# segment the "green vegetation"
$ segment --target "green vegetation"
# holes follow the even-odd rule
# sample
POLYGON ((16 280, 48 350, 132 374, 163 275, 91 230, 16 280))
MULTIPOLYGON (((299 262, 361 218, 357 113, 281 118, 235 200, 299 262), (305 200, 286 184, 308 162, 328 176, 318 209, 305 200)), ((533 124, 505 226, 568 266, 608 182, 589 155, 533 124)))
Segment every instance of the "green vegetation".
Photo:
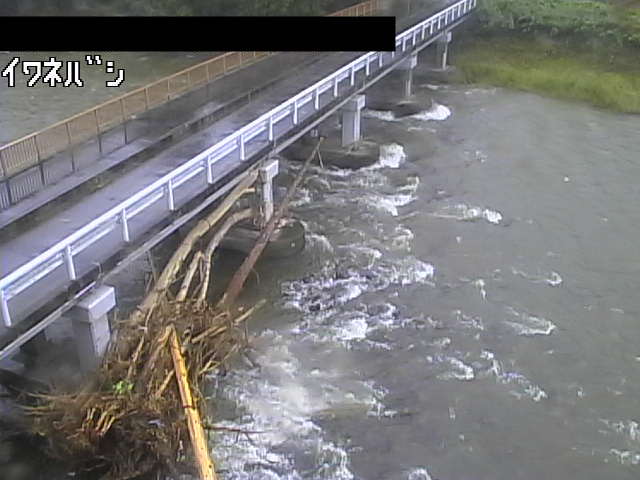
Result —
POLYGON ((454 45, 454 60, 464 80, 470 83, 482 83, 529 91, 561 98, 584 101, 596 106, 627 113, 640 113, 640 7, 637 1, 622 3, 569 0, 480 0, 475 31, 461 42, 454 45))
POLYGON ((460 69, 463 79, 470 83, 480 83, 496 85, 550 95, 556 97, 584 101, 600 107, 628 113, 640 113, 640 66, 637 53, 629 49, 621 49, 614 55, 606 56, 592 49, 564 43, 557 44, 544 37, 524 36, 498 36, 494 35, 466 41, 454 50, 455 65, 460 69))
POLYGON ((487 31, 508 30, 524 32, 543 31, 553 35, 568 35, 602 39, 612 41, 619 45, 628 43, 640 45, 640 1, 636 0, 621 2, 586 0, 480 0, 478 16, 487 31))
POLYGON ((190 16, 284 15, 321 15, 344 8, 357 2, 357 0, 34 0, 30 2, 22 0, 1 0, 0 5, 0 15, 142 15, 160 16, 165 15, 190 16))
POLYGON ((130 382, 126 380, 120 380, 114 384, 112 390, 115 395, 120 396, 128 394, 132 392, 134 385, 130 382))

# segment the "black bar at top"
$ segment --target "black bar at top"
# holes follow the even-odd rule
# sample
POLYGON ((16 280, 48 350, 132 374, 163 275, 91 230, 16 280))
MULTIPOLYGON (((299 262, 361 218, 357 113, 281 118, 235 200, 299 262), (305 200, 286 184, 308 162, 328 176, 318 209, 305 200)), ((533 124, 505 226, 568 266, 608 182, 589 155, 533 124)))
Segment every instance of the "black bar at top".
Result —
POLYGON ((0 51, 242 51, 393 51, 395 42, 395 17, 389 17, 47 17, 0 17, 0 51))

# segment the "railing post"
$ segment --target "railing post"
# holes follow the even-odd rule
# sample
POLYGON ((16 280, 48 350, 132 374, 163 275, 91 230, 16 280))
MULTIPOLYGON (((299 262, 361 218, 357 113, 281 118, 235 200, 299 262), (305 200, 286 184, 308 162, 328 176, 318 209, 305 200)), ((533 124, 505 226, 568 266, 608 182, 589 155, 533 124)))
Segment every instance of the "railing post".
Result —
POLYGON ((336 97, 338 96, 338 78, 339 77, 335 76, 333 82, 333 96, 336 97))
POLYGON ((73 261, 71 246, 67 245, 64 251, 64 257, 68 275, 70 280, 74 281, 77 279, 75 267, 73 261))
POLYGON ((243 135, 241 134, 238 138, 239 156, 241 161, 244 161, 246 152, 245 151, 245 145, 243 135))
POLYGON ((268 121, 268 138, 270 142, 274 140, 274 126, 273 117, 274 116, 270 115, 268 121))
POLYGON ((297 101, 296 99, 293 103, 293 124, 296 125, 298 124, 298 106, 297 101))
POLYGON ((103 153, 101 137, 100 132, 100 127, 97 114, 97 109, 94 109, 94 117, 96 125, 97 136, 98 140, 99 150, 100 155, 104 154, 103 153))
POLYGON ((314 106, 315 110, 318 110, 319 108, 319 90, 317 87, 314 91, 314 106))
POLYGON ((367 56, 365 66, 365 75, 368 76, 369 76, 370 72, 370 63, 371 57, 369 56, 367 56))
POLYGON ((212 166, 213 162, 211 160, 211 156, 208 156, 205 161, 205 165, 207 177, 207 183, 211 186, 214 182, 212 166))
POLYGON ((123 209, 121 213, 122 232, 123 236, 123 240, 128 243, 129 241, 130 243, 130 235, 128 226, 128 222, 126 213, 126 209, 123 209))
POLYGON ((354 86, 355 84, 355 66, 354 64, 351 68, 350 75, 350 86, 354 86))
POLYGON ((0 310, 2 314, 4 324, 7 328, 12 326, 8 305, 8 303, 4 289, 0 289, 0 310))
POLYGON ((124 143, 127 144, 128 142, 126 124, 127 126, 127 120, 125 116, 124 100, 120 98, 120 103, 122 116, 124 135, 124 143))
POLYGON ((65 122, 66 129, 68 140, 69 148, 71 156, 71 160, 72 170, 74 173, 76 170, 76 168, 73 148, 70 130, 69 123, 65 122))
POLYGON ((3 155, 4 150, 0 148, 0 167, 3 173, 3 179, 7 195, 8 204, 12 206, 13 202, 10 185, 10 181, 8 177, 8 172, 3 155))
POLYGON ((0 170, 1 168, 3 174, 3 178, 6 179, 8 178, 8 171, 6 167, 5 162, 3 155, 4 149, 1 149, 0 147, 0 170))
POLYGON ((378 52, 378 67, 381 68, 382 68, 383 64, 383 56, 382 52, 378 52))
POLYGON ((175 209, 175 202, 173 188, 172 183, 172 179, 169 179, 166 186, 167 190, 167 193, 168 207, 170 211, 174 211, 175 209))

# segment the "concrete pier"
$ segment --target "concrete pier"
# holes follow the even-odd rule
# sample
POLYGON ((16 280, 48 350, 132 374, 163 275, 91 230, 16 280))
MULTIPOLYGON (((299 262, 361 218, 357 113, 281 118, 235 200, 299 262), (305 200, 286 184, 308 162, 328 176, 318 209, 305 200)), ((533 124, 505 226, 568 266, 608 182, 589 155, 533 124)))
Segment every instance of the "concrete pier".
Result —
POLYGON ((442 34, 438 39, 436 43, 436 69, 441 70, 447 70, 448 52, 448 46, 452 39, 452 35, 451 31, 447 31, 442 34))
POLYGON ((279 171, 279 161, 276 159, 269 159, 259 170, 256 196, 258 212, 259 212, 258 219, 259 227, 263 228, 272 216, 274 212, 273 180, 277 175, 279 171))
POLYGON ((109 323, 108 314, 116 305, 114 287, 105 285, 98 288, 65 314, 72 322, 74 335, 81 368, 84 372, 89 372, 98 367, 110 341, 111 331, 109 323))
POLYGON ((418 64, 418 54, 413 54, 399 65, 398 69, 404 72, 405 77, 404 80, 404 97, 407 98, 412 95, 413 85, 413 72, 418 64))
POLYGON ((346 104, 342 110, 342 146, 346 147, 361 140, 361 112, 365 105, 365 95, 356 95, 346 104))

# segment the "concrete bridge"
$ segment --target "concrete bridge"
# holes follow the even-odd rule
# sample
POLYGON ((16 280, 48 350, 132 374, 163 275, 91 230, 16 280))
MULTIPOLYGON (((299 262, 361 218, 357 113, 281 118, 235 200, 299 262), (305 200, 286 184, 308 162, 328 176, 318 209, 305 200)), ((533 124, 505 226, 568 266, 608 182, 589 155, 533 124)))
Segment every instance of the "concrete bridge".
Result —
MULTIPOLYGON (((234 98, 238 78, 222 78, 214 89, 227 99, 212 97, 208 81, 211 65, 204 69, 205 80, 196 94, 212 100, 195 112, 188 99, 179 106, 167 104, 160 115, 155 110, 112 128, 108 123, 101 134, 100 111, 93 112, 97 133, 70 153, 65 149, 52 150, 54 156, 74 165, 89 155, 92 148, 102 155, 101 163, 61 178, 50 187, 44 189, 47 172, 40 166, 31 175, 40 175, 42 188, 17 199, 7 184, 12 161, 29 151, 1 149, 5 192, 0 204, 0 290, 0 361, 15 355, 26 342, 43 337, 45 329, 62 316, 72 318, 81 362, 90 369, 110 339, 107 313, 117 304, 113 288, 107 284, 113 275, 216 202, 253 171, 259 170, 256 188, 262 224, 274 212, 271 183, 279 168, 275 155, 339 111, 342 116, 342 146, 360 141, 360 114, 366 102, 364 91, 394 70, 406 70, 405 91, 411 93, 413 71, 420 51, 435 44, 438 68, 446 68, 451 31, 473 12, 477 0, 459 0, 421 19, 411 18, 396 36, 395 52, 316 54, 278 54, 267 61, 297 66, 297 74, 273 80, 260 87, 261 93, 246 105, 234 98), (127 166, 119 176, 97 190, 79 195, 68 195, 89 177, 127 159, 127 166), (45 218, 30 226, 27 214, 61 194, 66 194, 45 218), (127 143, 127 136, 148 122, 152 127, 164 126, 164 136, 141 136, 141 141, 127 143), (142 151, 149 153, 144 160, 133 158, 142 151), (191 135, 192 127, 210 124, 191 135), (181 139, 165 147, 170 137, 181 139), (122 146, 109 152, 111 143, 122 146)), ((238 77, 257 78, 267 69, 265 61, 237 73, 238 77)), ((372 13, 375 1, 356 6, 365 14, 372 13)), ((125 119, 125 101, 108 108, 120 108, 125 119)), ((69 143, 72 135, 68 123, 65 127, 69 143)), ((38 138, 32 142, 37 151, 38 138)))

